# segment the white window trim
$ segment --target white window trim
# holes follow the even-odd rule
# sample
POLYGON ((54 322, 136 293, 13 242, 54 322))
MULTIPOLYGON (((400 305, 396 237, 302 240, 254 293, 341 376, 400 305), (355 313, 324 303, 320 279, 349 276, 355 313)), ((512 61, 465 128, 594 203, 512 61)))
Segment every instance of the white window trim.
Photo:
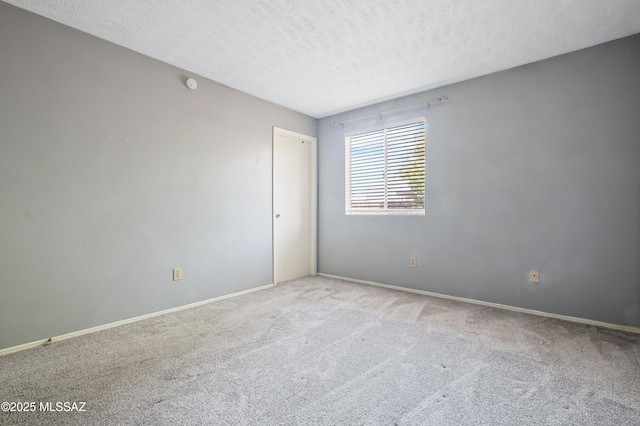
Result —
MULTIPOLYGON (((417 117, 417 118, 388 123, 370 128, 353 131, 344 134, 345 144, 345 214, 356 216, 360 215, 401 216, 416 216, 425 215, 426 205, 426 200, 422 209, 389 209, 385 206, 385 208, 375 208, 367 209, 363 208, 353 209, 350 208, 351 201, 350 196, 351 192, 350 183, 350 169, 349 171, 350 163, 351 149, 350 139, 351 137, 382 130, 386 131, 387 129, 421 122, 425 124, 425 175, 426 173, 426 152, 427 148, 426 121, 424 117, 417 117)), ((387 170, 387 165, 386 163, 387 157, 385 153, 385 174, 387 170)), ((385 194, 385 204, 387 203, 387 194, 385 194)), ((384 151, 388 148, 385 142, 384 151)), ((426 175, 425 177, 425 186, 426 184, 426 175)))

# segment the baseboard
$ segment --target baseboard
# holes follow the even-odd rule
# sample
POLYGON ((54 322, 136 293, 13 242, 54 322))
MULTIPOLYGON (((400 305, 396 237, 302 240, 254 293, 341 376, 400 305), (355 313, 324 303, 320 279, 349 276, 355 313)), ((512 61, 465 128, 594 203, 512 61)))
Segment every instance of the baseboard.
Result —
MULTIPOLYGON (((73 332, 58 336, 51 337, 51 341, 55 342, 119 326, 159 316, 184 310, 219 301, 274 287, 273 283, 267 285, 258 287, 213 298, 185 305, 143 315, 102 325, 73 332)), ((49 342, 49 340, 45 339, 3 349, 0 350, 0 356, 7 355, 16 352, 40 346, 49 342)))
POLYGON ((322 273, 317 274, 327 278, 337 279, 401 291, 429 296, 490 307, 529 314, 568 321, 578 323, 633 333, 640 334, 640 327, 628 326, 608 323, 581 318, 550 313, 507 305, 453 296, 421 290, 414 289, 368 281, 338 276, 322 273))

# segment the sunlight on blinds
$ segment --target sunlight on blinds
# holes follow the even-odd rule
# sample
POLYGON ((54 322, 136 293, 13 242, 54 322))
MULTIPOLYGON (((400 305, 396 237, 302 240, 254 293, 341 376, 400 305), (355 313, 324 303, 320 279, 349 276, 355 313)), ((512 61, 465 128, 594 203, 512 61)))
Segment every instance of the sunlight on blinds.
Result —
POLYGON ((394 127, 348 137, 346 139, 346 214, 424 214, 425 202, 425 122, 420 122, 394 127))

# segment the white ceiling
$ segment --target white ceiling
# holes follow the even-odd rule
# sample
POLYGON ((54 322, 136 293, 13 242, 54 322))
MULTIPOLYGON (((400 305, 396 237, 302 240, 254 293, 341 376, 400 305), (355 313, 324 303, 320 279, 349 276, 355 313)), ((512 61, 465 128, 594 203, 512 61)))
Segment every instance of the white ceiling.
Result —
POLYGON ((245 92, 317 118, 384 100, 433 88, 521 65, 605 42, 640 32, 640 0, 100 0, 4 0, 9 3, 245 92))

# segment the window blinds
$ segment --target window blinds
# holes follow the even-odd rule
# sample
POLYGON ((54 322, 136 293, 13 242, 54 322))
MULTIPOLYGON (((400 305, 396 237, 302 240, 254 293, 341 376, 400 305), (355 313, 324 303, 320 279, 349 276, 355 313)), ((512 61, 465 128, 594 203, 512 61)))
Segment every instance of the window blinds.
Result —
POLYGON ((425 186, 425 123, 422 121, 347 137, 346 142, 346 214, 424 214, 425 186))

